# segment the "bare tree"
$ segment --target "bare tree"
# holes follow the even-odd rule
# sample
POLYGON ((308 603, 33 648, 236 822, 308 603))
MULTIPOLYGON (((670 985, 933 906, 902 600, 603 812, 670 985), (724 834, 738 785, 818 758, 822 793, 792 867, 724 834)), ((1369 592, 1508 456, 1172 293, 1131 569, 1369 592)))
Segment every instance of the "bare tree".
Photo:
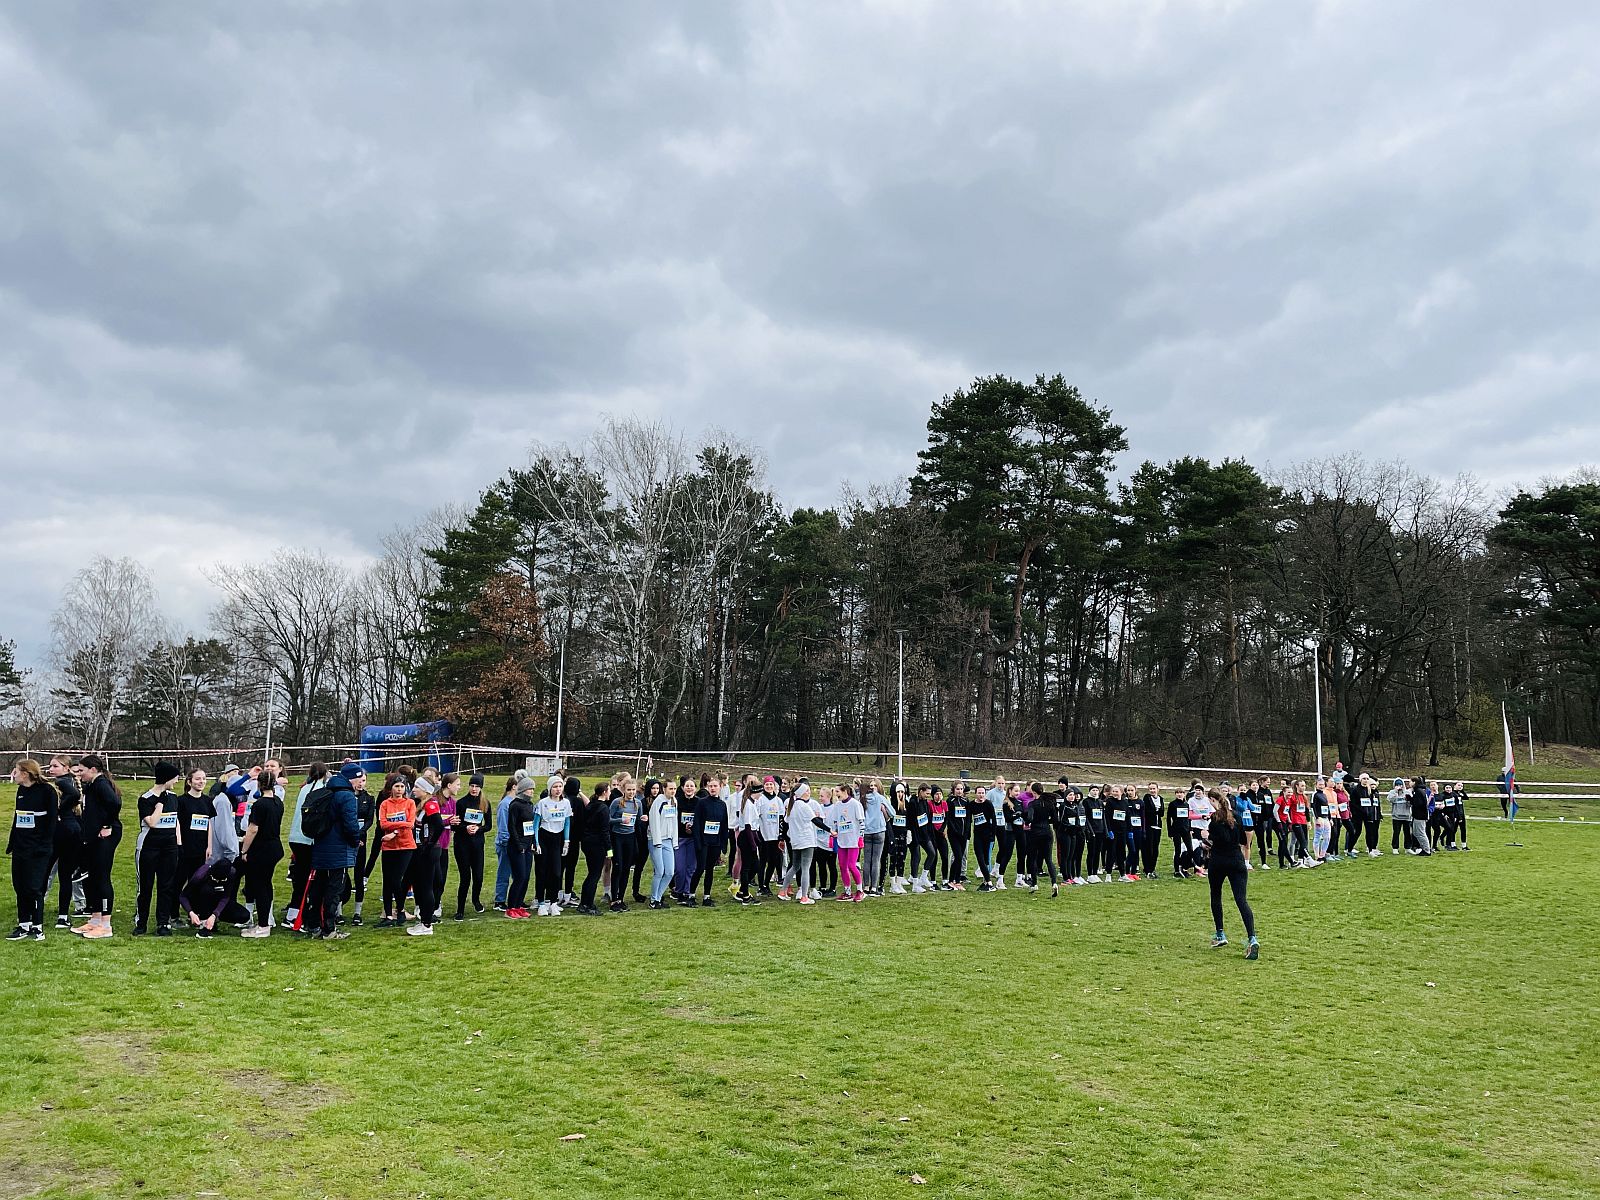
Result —
POLYGON ((345 565, 321 555, 290 550, 271 562, 216 569, 209 576, 225 597, 212 620, 219 633, 231 644, 242 666, 255 672, 268 690, 267 703, 275 690, 281 689, 287 709, 283 737, 290 744, 306 740, 313 734, 315 709, 330 681, 337 639, 349 616, 351 586, 345 565))
POLYGON ((109 559, 101 555, 73 577, 52 620, 52 656, 57 666, 70 678, 86 741, 93 746, 105 746, 113 723, 125 710, 138 669, 148 650, 162 637, 162 624, 149 574, 132 558, 109 559))

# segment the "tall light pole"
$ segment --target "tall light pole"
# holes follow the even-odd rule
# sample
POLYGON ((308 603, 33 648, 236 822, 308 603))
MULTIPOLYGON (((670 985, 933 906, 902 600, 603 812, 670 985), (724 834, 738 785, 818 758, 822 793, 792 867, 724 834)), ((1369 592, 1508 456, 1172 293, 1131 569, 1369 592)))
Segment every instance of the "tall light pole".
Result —
POLYGON ((564 667, 566 642, 564 638, 560 651, 558 674, 558 705, 556 717, 554 755, 556 762, 557 770, 561 765, 561 747, 564 706, 564 667))
POLYGON ((898 740, 897 759, 897 777, 903 781, 904 777, 904 629, 897 629, 898 653, 898 703, 897 736, 898 740))
POLYGON ((1315 722, 1317 765, 1317 774, 1320 779, 1324 774, 1324 757, 1320 694, 1320 645, 1314 641, 1309 647, 1312 653, 1313 675, 1313 702, 1315 722))

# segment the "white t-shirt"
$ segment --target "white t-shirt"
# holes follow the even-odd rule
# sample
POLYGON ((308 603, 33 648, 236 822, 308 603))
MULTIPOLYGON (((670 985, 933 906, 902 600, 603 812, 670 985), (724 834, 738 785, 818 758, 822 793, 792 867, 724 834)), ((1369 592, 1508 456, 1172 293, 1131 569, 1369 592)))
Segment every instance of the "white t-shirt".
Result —
POLYGON ((538 830, 542 832, 562 832, 565 836, 572 813, 570 802, 564 796, 555 798, 546 797, 538 802, 535 809, 538 830))
POLYGON ((777 795, 768 796, 764 792, 758 797, 759 821, 759 834, 764 841, 776 841, 780 834, 785 802, 777 795))
POLYGON ((817 815, 810 802, 804 799, 796 799, 788 813, 788 836, 791 850, 814 849, 817 843, 817 836, 820 832, 812 823, 813 817, 817 815))
POLYGON ((849 800, 832 806, 834 810, 833 824, 839 849, 855 849, 860 847, 864 828, 864 811, 860 802, 853 797, 849 800))
POLYGON ((817 806, 817 814, 828 828, 826 833, 819 829, 815 830, 816 840, 816 848, 820 850, 829 850, 833 848, 833 838, 839 805, 833 802, 817 806))
POLYGON ((760 822, 760 806, 755 798, 751 797, 745 799, 740 809, 738 820, 738 827, 741 831, 745 829, 755 829, 760 822))

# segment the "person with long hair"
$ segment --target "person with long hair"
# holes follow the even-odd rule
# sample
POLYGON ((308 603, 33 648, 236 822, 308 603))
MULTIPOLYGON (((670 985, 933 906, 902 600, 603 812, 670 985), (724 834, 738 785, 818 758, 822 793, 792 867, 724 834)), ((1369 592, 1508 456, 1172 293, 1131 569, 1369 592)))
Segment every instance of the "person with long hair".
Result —
POLYGON ((434 917, 436 921, 443 919, 443 906, 447 892, 452 845, 458 820, 457 814, 461 785, 459 773, 447 772, 440 776, 437 794, 440 812, 444 825, 436 856, 433 892, 436 902, 434 917))
POLYGON ((681 906, 694 907, 696 903, 690 886, 697 866, 696 830, 696 809, 702 794, 694 789, 691 777, 685 775, 679 777, 675 793, 676 805, 678 812, 678 839, 674 861, 674 874, 671 893, 681 906))
POLYGON ((495 807, 494 824, 495 832, 494 843, 497 859, 493 904, 495 911, 508 911, 508 899, 512 874, 511 830, 509 810, 519 785, 525 777, 525 773, 521 769, 505 780, 503 794, 495 807))
MULTIPOLYGON (((761 790, 756 797, 757 807, 757 831, 760 868, 758 887, 760 896, 772 896, 774 881, 780 878, 782 867, 782 854, 781 841, 786 803, 778 793, 778 780, 769 774, 763 778, 761 790)), ((880 829, 875 843, 868 839, 867 849, 880 855, 883 841, 880 816, 880 829)), ((868 866, 869 893, 882 861, 877 864, 868 866)))
POLYGON ((1058 813, 1056 793, 1043 791, 1042 784, 1031 788, 1034 797, 1026 812, 1027 886, 1037 893, 1039 873, 1047 870, 1051 880, 1051 898, 1059 896, 1059 879, 1054 855, 1055 829, 1058 813))
POLYGON ((667 907, 664 898, 676 872, 675 862, 679 839, 678 804, 676 793, 666 791, 660 781, 652 781, 653 787, 647 827, 652 878, 649 906, 654 911, 667 907))
POLYGON ((404 927, 408 875, 415 848, 416 805, 407 793, 407 781, 403 774, 393 773, 386 777, 384 788, 377 807, 376 826, 379 832, 378 842, 381 859, 383 917, 377 925, 381 928, 404 927))
POLYGON ((458 880, 457 904, 454 916, 455 921, 464 921, 466 903, 470 892, 475 913, 482 914, 485 910, 480 898, 484 875, 486 834, 494 830, 493 817, 484 795, 484 775, 475 773, 469 777, 466 794, 460 799, 452 833, 452 848, 456 863, 458 880))
MULTIPOLYGON (((276 868, 284 857, 281 830, 284 814, 282 801, 277 797, 273 773, 265 770, 259 778, 260 794, 250 807, 245 833, 240 845, 239 860, 242 864, 245 893, 253 908, 255 923, 241 932, 243 937, 259 939, 270 936, 274 894, 273 881, 276 868)), ((312 875, 311 854, 314 844, 307 842, 302 855, 307 882, 312 875)))
POLYGON ((1205 832, 1211 910, 1215 931, 1211 941, 1213 949, 1229 945, 1224 929, 1222 890, 1225 882, 1230 888, 1249 940, 1245 958, 1254 960, 1260 957, 1253 912, 1247 898, 1250 835, 1240 821, 1234 806, 1213 789, 1207 796, 1214 804, 1214 815, 1205 832))
MULTIPOLYGON (((408 875, 416 912, 416 920, 404 930, 408 936, 431 936, 440 911, 440 901, 435 891, 439 874, 439 864, 448 827, 439 795, 440 785, 433 779, 419 778, 415 785, 417 797, 414 803, 413 848, 408 875)), ((403 914, 405 884, 401 885, 400 906, 403 914)))
POLYGON ((850 784, 841 784, 835 806, 834 827, 840 884, 838 901, 859 903, 864 900, 863 875, 860 865, 860 855, 865 819, 865 813, 850 784))
MULTIPOLYGON (((302 825, 303 813, 307 799, 311 794, 327 785, 329 769, 326 763, 314 760, 308 767, 305 781, 298 790, 293 806, 288 837, 290 895, 284 916, 284 927, 295 928, 303 923, 298 919, 304 904, 312 870, 310 862, 315 839, 304 832, 302 825)), ((250 883, 250 872, 246 869, 246 899, 254 897, 250 883)))
POLYGON ((139 822, 135 845, 137 887, 135 921, 132 931, 136 937, 147 933, 152 897, 156 900, 158 934, 169 937, 176 907, 175 890, 182 833, 179 823, 176 799, 171 793, 171 786, 181 772, 175 764, 163 761, 154 765, 154 784, 138 798, 137 807, 139 822))
POLYGON ((74 910, 83 911, 83 881, 80 875, 80 865, 84 860, 84 841, 81 817, 83 806, 81 790, 73 773, 73 766, 66 755, 52 755, 45 769, 48 780, 58 793, 57 820, 55 824, 53 870, 55 874, 58 896, 56 925, 58 929, 71 929, 71 916, 74 910))
MULTIPOLYGON (((910 840, 910 806, 906 785, 903 781, 895 780, 891 787, 891 812, 888 829, 888 868, 891 885, 889 890, 891 894, 902 895, 906 893, 906 880, 905 876, 907 851, 910 840)), ((814 840, 810 846, 814 851, 814 840)))
POLYGON ((507 889, 502 907, 507 919, 528 919, 532 914, 525 904, 537 846, 537 814, 534 797, 538 784, 531 778, 524 776, 507 780, 512 786, 508 799, 502 801, 503 813, 499 816, 501 829, 505 832, 505 847, 501 854, 508 876, 507 889))
POLYGON ((960 779, 952 784, 949 797, 949 818, 946 826, 950 855, 950 866, 948 881, 952 890, 966 891, 967 849, 971 835, 971 809, 967 783, 960 779))
POLYGON ((212 800, 206 793, 208 777, 204 769, 196 767, 185 774, 183 790, 174 801, 182 838, 179 848, 175 890, 180 894, 196 874, 204 870, 209 840, 209 827, 213 812, 212 800))
POLYGON ((560 900, 565 859, 572 844, 572 821, 575 801, 581 800, 581 780, 574 775, 565 779, 551 778, 547 792, 535 807, 538 840, 535 866, 537 910, 540 917, 560 916, 562 911, 560 900))
POLYGON ((98 940, 113 937, 112 916, 115 896, 112 873, 116 850, 123 833, 121 818, 122 798, 110 776, 106 762, 99 754, 85 754, 79 761, 84 797, 83 827, 85 842, 85 865, 88 871, 85 889, 89 920, 72 931, 89 940, 98 940))
POLYGON ((5 851, 11 858, 11 872, 18 913, 16 927, 6 939, 13 941, 44 941, 44 912, 50 866, 54 854, 55 834, 60 798, 58 792, 45 778, 43 768, 33 758, 23 758, 12 767, 11 778, 16 785, 15 808, 5 851))
POLYGON ((786 835, 789 845, 789 864, 777 897, 780 901, 787 901, 792 895, 796 896, 800 905, 807 906, 815 903, 811 881, 811 869, 817 834, 827 831, 810 800, 810 785, 803 780, 796 787, 789 801, 786 820, 786 835))
MULTIPOLYGON (((595 901, 598 889, 612 843, 610 824, 610 808, 613 798, 621 799, 620 777, 615 783, 602 781, 596 784, 587 800, 580 791, 573 800, 572 839, 579 843, 585 870, 577 912, 582 916, 603 916, 595 901)), ((613 866, 612 883, 616 882, 618 873, 613 866)), ((626 870, 621 872, 622 882, 626 883, 626 870)), ((631 828, 628 839, 631 843, 631 828)))
POLYGON ((691 902, 700 883, 704 883, 703 899, 699 902, 702 907, 715 906, 712 894, 715 872, 729 843, 730 835, 728 806, 722 797, 723 780, 717 776, 706 774, 701 778, 701 791, 696 802, 695 829, 697 865, 689 887, 691 902))

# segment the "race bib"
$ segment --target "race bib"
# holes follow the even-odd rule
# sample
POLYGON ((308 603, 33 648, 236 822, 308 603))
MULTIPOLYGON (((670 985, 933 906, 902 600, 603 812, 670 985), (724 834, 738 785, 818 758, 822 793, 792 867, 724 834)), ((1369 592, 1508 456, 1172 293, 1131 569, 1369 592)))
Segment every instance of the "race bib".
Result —
POLYGON ((1142 828, 1142 818, 1139 816, 1133 816, 1131 819, 1131 826, 1134 828, 1142 828))
POLYGON ((974 814, 973 821, 974 826, 980 826, 987 823, 987 817, 980 813, 978 814, 974 814))
POLYGON ((408 819, 404 811, 400 811, 391 814, 385 817, 385 823, 393 825, 404 825, 408 823, 408 819))
POLYGON ((476 824, 480 825, 484 823, 484 815, 482 810, 470 809, 464 811, 463 818, 464 822, 468 824, 476 824))
POLYGON ((1077 825, 1081 827, 1086 826, 1087 822, 1087 818, 1083 816, 1079 815, 1075 819, 1077 825))
POLYGON ((929 821, 929 817, 927 813, 918 814, 917 823, 919 827, 924 827, 928 825, 929 821))
POLYGON ((661 814, 662 818, 667 821, 676 820, 677 816, 677 810, 675 805, 671 804, 662 805, 661 814))
POLYGON ((1093 819, 1098 821, 1103 819, 1103 810, 1099 808, 1091 809, 1093 819))
POLYGON ((945 822, 945 814, 935 814, 932 819, 934 826, 942 826, 945 822))
POLYGON ((191 815, 189 827, 192 831, 203 832, 208 831, 210 820, 209 816, 199 815, 191 815))
POLYGON ((632 830, 636 819, 636 815, 630 812, 625 812, 621 814, 620 824, 624 830, 632 830))
POLYGON ((704 825, 704 832, 709 836, 714 836, 720 834, 721 825, 721 821, 707 821, 704 825))
POLYGON ((1180 807, 1175 810, 1175 818, 1183 819, 1187 819, 1189 815, 1189 810, 1185 807, 1180 807))
POLYGON ((32 829, 36 828, 36 818, 37 814, 35 812, 18 810, 15 815, 15 827, 19 829, 32 829))
POLYGON ((957 819, 964 819, 966 816, 966 809, 964 805, 956 805, 954 808, 954 814, 957 819))
POLYGON ((178 826, 178 818, 176 813, 163 813, 156 817, 155 824, 153 828, 165 830, 169 829, 176 830, 178 826))
POLYGON ((694 814, 690 813, 685 813, 682 817, 683 826, 692 829, 695 818, 694 814))
POLYGON ((904 814, 897 814, 893 820, 894 827, 903 828, 907 826, 907 820, 904 814))
POLYGON ((1125 810, 1113 810, 1112 820, 1115 822, 1122 822, 1125 818, 1125 810))
POLYGON ((533 837, 536 832, 536 822, 531 820, 522 822, 522 832, 524 837, 533 837))

